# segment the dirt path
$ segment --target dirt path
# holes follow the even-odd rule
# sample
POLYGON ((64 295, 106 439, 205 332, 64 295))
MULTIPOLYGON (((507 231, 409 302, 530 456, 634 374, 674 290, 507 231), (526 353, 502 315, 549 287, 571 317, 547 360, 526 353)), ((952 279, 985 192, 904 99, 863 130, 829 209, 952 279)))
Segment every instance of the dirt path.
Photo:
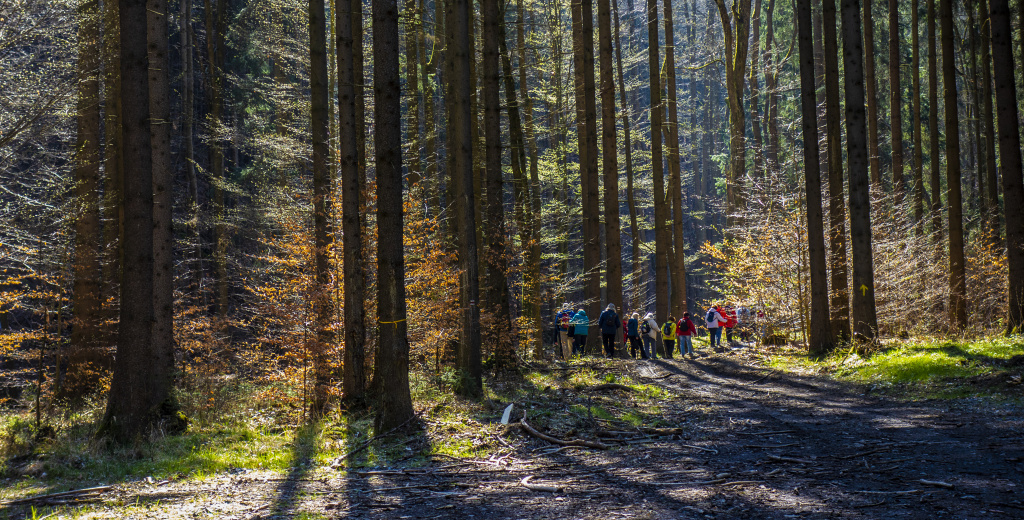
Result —
POLYGON ((506 455, 486 461, 436 459, 433 465, 417 469, 387 468, 351 472, 340 479, 337 472, 298 467, 289 475, 249 472, 222 475, 205 481, 157 486, 145 483, 126 485, 94 511, 103 518, 115 503, 136 505, 130 510, 121 509, 120 517, 251 519, 290 518, 305 510, 329 518, 539 518, 594 519, 635 518, 904 518, 913 519, 1024 518, 1024 422, 1020 409, 994 409, 963 402, 902 403, 865 395, 864 388, 752 366, 736 356, 717 355, 692 360, 624 362, 618 368, 663 387, 670 396, 663 407, 666 422, 681 427, 686 434, 633 439, 608 451, 573 448, 556 451, 552 445, 515 432, 499 440, 506 455), (528 476, 535 483, 563 488, 556 492, 528 490, 521 481, 528 476))

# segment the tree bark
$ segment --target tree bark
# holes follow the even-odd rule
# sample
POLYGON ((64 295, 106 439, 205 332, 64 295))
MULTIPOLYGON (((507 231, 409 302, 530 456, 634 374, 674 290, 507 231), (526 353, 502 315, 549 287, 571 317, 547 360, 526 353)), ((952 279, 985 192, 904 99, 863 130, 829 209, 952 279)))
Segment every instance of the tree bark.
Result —
POLYGON ((624 305, 623 296, 619 202, 618 193, 618 168, 615 87, 615 70, 613 66, 613 43, 611 21, 611 9, 609 0, 598 0, 598 17, 600 92, 602 109, 602 146, 603 158, 602 162, 604 186, 603 200, 604 212, 606 253, 607 261, 605 271, 607 300, 620 306, 624 305))
POLYGON ((483 41, 482 56, 486 189, 487 282, 488 286, 487 310, 493 314, 493 324, 488 329, 485 340, 494 347, 496 367, 503 370, 513 365, 514 353, 511 338, 511 326, 509 302, 507 251, 504 209, 504 192, 501 153, 499 70, 499 41, 503 22, 499 0, 482 0, 483 22, 483 41))
POLYGON ((681 167, 676 77, 673 12, 671 0, 664 0, 663 6, 665 13, 666 55, 665 67, 667 75, 669 153, 669 169, 670 175, 669 192, 666 196, 666 204, 671 203, 673 216, 671 225, 673 246, 672 264, 670 268, 672 289, 671 296, 671 316, 681 316, 681 313, 687 310, 687 287, 685 261, 685 252, 683 232, 681 167))
POLYGON ((749 69, 748 87, 750 91, 750 116, 752 133, 754 140, 754 144, 752 152, 753 158, 753 177, 759 178, 764 176, 764 168, 763 159, 764 147, 760 111, 760 97, 761 93, 757 76, 761 68, 759 64, 761 52, 760 42, 761 10, 761 0, 753 0, 752 29, 752 40, 751 63, 749 69))
POLYGON ((921 118, 920 48, 919 41, 919 0, 912 0, 911 4, 912 20, 912 76, 913 120, 912 128, 913 142, 913 178, 914 186, 913 211, 915 235, 919 237, 924 235, 924 209, 923 160, 921 118))
POLYGON ((811 316, 809 328, 809 350, 811 355, 820 356, 830 351, 834 345, 829 318, 827 275, 821 193, 821 182, 818 143, 814 56, 812 26, 811 0, 798 0, 796 7, 798 23, 804 156, 809 263, 811 294, 811 316))
POLYGON ((141 438, 160 423, 165 414, 162 408, 170 396, 171 387, 169 379, 160 377, 160 371, 153 362, 154 278, 153 244, 153 152, 150 122, 149 62, 147 50, 147 0, 120 0, 118 7, 120 34, 120 63, 122 114, 121 130, 125 162, 132 165, 131 174, 124 177, 123 198, 124 232, 123 251, 125 259, 121 284, 121 303, 115 364, 105 415, 98 434, 124 443, 141 438))
POLYGON ((867 106, 868 150, 869 155, 870 175, 872 185, 881 188, 880 158, 878 148, 878 136, 877 123, 878 113, 877 102, 878 104, 875 64, 873 14, 871 0, 864 0, 863 5, 863 31, 864 63, 867 106))
POLYGON ((479 283, 476 235, 476 203, 473 190, 473 144, 471 127, 470 92, 471 80, 470 65, 473 58, 470 52, 470 0, 448 0, 446 4, 446 62, 449 68, 446 78, 446 88, 452 95, 445 98, 450 116, 448 124, 449 148, 448 153, 453 156, 452 180, 455 185, 455 206, 460 238, 459 257, 461 277, 462 333, 458 354, 458 367, 461 379, 459 389, 464 396, 479 396, 482 392, 481 344, 479 322, 479 283))
POLYGON ((225 45, 224 36, 225 13, 227 0, 206 0, 206 21, 208 65, 209 69, 208 88, 208 102, 210 106, 210 142, 209 146, 210 166, 213 188, 214 234, 214 274, 216 293, 216 305, 219 317, 225 320, 229 309, 229 291, 227 269, 227 252, 228 242, 223 183, 225 179, 224 154, 221 133, 223 110, 223 93, 225 45))
POLYGON ((943 228, 941 215, 942 207, 940 192, 941 188, 938 121, 938 72, 936 50, 935 0, 927 0, 928 4, 926 19, 929 75, 928 79, 929 97, 929 128, 930 144, 929 148, 930 170, 930 189, 932 228, 932 236, 937 248, 942 241, 943 228))
POLYGON ((738 214, 745 208, 745 170, 746 166, 745 131, 745 116, 743 108, 744 76, 748 47, 750 0, 737 0, 733 3, 731 16, 723 0, 715 0, 723 26, 723 34, 726 46, 726 80, 730 125, 730 169, 726 179, 727 227, 731 227, 739 222, 738 214))
POLYGON ((826 107, 826 137, 828 164, 830 243, 830 254, 831 294, 830 303, 832 330, 834 336, 840 341, 846 341, 850 336, 850 299, 848 275, 846 235, 846 206, 844 198, 844 168, 842 155, 841 114, 839 95, 838 45, 835 0, 823 0, 823 17, 826 107))
POLYGON ((417 37, 419 32, 416 23, 417 11, 416 0, 405 0, 405 6, 402 14, 405 22, 406 76, 406 83, 408 91, 408 105, 407 142, 410 146, 407 180, 410 189, 418 184, 422 176, 421 148, 422 142, 420 130, 420 94, 418 60, 419 53, 417 37))
POLYGON ((662 138, 663 114, 660 79, 658 74, 660 62, 657 0, 648 0, 647 6, 649 51, 648 55, 651 129, 651 169, 653 180, 652 198, 654 203, 655 225, 655 273, 654 278, 656 319, 660 322, 666 318, 669 311, 668 275, 668 234, 665 227, 668 217, 664 200, 664 176, 662 138))
POLYGON ((947 191, 950 269, 950 323, 955 330, 962 330, 967 326, 966 309, 966 283, 963 235, 959 131, 954 48, 953 19, 951 0, 940 0, 939 14, 942 31, 941 35, 944 93, 947 182, 947 191))
POLYGON ((901 60, 899 30, 899 9, 898 0, 889 0, 888 4, 889 42, 889 68, 891 133, 893 189, 896 195, 897 203, 902 203, 905 193, 903 157, 902 96, 900 73, 901 60))
POLYGON ((991 0, 991 36, 993 64, 992 68, 997 106, 1005 213, 1008 283, 1008 305, 1006 333, 1018 334, 1024 326, 1024 176, 1022 172, 1019 123, 1015 81, 1015 66, 1013 57, 1011 19, 1007 0, 991 0))
POLYGON ((312 350, 314 377, 314 388, 310 411, 313 418, 321 417, 329 404, 330 368, 327 352, 334 340, 331 325, 334 315, 331 282, 330 250, 332 246, 331 215, 331 196, 332 188, 330 166, 328 99, 328 76, 326 38, 326 21, 324 0, 308 0, 310 51, 310 116, 313 162, 314 285, 312 290, 314 331, 314 342, 312 350))
MULTIPOLYGON (((631 128, 631 104, 627 101, 622 60, 622 48, 620 35, 619 12, 617 0, 613 0, 613 7, 615 30, 617 78, 622 106, 622 118, 625 158, 627 207, 629 212, 631 249, 631 271, 630 298, 628 308, 638 308, 640 299, 641 276, 640 248, 641 240, 638 229, 637 212, 634 194, 634 181, 631 128)), ((624 307, 627 302, 623 301, 624 307)))
POLYGON ((407 337, 403 226, 402 170, 398 14, 397 0, 372 0, 373 36, 375 148, 378 208, 377 213, 378 235, 390 239, 378 241, 378 356, 375 364, 377 377, 383 382, 373 428, 378 432, 389 431, 406 423, 414 416, 409 385, 409 345, 407 337))
POLYGON ((986 233, 988 233, 993 244, 998 244, 1000 235, 998 188, 995 143, 995 117, 993 109, 992 72, 992 57, 990 52, 991 32, 991 24, 988 5, 988 0, 979 0, 978 4, 981 45, 981 80, 982 112, 981 116, 984 135, 985 165, 985 185, 986 191, 981 196, 983 205, 987 208, 988 218, 986 233))
POLYGON ((174 258, 173 193, 174 174, 171 154, 170 89, 168 49, 168 8, 165 0, 147 0, 150 129, 152 150, 153 243, 153 309, 152 342, 150 359, 152 384, 162 398, 165 413, 179 409, 172 390, 174 379, 174 258))
POLYGON ((343 399, 351 406, 358 407, 364 405, 366 379, 364 370, 366 341, 365 308, 365 268, 363 255, 361 214, 362 196, 359 179, 355 86, 354 39, 353 28, 356 24, 352 4, 362 0, 335 0, 335 24, 337 28, 336 53, 338 64, 339 151, 342 192, 342 217, 344 281, 344 348, 343 399))
POLYGON ((100 40, 100 15, 97 2, 85 0, 78 7, 79 32, 78 36, 79 56, 77 73, 78 91, 76 124, 77 128, 74 161, 74 191, 78 206, 75 222, 74 279, 72 295, 73 323, 70 348, 67 359, 67 383, 60 389, 67 397, 92 390, 99 378, 89 376, 97 368, 109 368, 111 360, 101 347, 100 335, 103 317, 101 299, 101 227, 99 194, 100 184, 100 153, 101 123, 99 106, 100 40), (99 365, 90 371, 89 363, 99 365))
POLYGON ((877 325, 875 305, 870 214, 870 189, 868 171, 868 140, 865 117, 865 99, 863 59, 867 55, 862 45, 859 0, 842 0, 843 38, 844 56, 848 170, 849 174, 849 198, 852 256, 852 278, 853 292, 852 305, 853 333, 865 339, 872 340, 877 337, 877 325))

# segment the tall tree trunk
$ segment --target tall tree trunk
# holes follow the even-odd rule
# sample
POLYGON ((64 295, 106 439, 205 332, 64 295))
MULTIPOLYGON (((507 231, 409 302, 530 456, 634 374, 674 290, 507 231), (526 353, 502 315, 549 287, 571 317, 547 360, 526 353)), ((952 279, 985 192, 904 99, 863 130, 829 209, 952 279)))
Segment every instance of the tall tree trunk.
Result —
POLYGON ((991 36, 994 79, 999 132, 1006 233, 1008 284, 1008 307, 1006 331, 1011 334, 1018 334, 1024 326, 1024 176, 1022 170, 1017 100, 1015 82, 1015 66, 1013 57, 1011 19, 1007 0, 991 0, 991 36))
POLYGON ((745 208, 745 197, 744 193, 746 160, 745 133, 745 116, 743 108, 744 82, 744 73, 748 48, 750 0, 737 0, 732 6, 732 16, 723 0, 715 0, 723 26, 723 34, 726 46, 726 80, 730 126, 730 169, 726 179, 727 227, 731 227, 738 222, 738 213, 745 208))
POLYGON ((455 186, 455 207, 460 239, 459 248, 459 259, 461 275, 462 333, 458 354, 458 366, 461 378, 459 389, 463 395, 477 396, 482 393, 481 345, 479 319, 479 281, 476 236, 476 202, 473 189, 474 174, 471 101, 471 72, 470 0, 447 0, 446 5, 446 62, 448 66, 446 89, 452 96, 446 96, 446 105, 449 114, 448 131, 449 142, 448 153, 454 158, 450 176, 455 186))
MULTIPOLYGON (((122 241, 124 224, 123 205, 123 179, 122 107, 122 80, 120 72, 121 55, 119 33, 119 1, 110 0, 103 3, 104 75, 104 147, 103 168, 104 172, 103 233, 104 256, 102 281, 104 279, 102 298, 107 304, 104 314, 107 321, 114 322, 118 313, 123 260, 122 241)), ((107 333, 117 333, 108 329, 107 333)))
POLYGON ((375 149, 378 208, 377 212, 378 236, 391 238, 378 241, 378 354, 375 364, 376 377, 383 382, 374 428, 378 432, 385 432, 403 425, 413 418, 413 412, 409 384, 409 345, 407 337, 403 226, 402 172, 398 13, 397 0, 372 0, 373 36, 375 149))
POLYGON ((366 379, 364 370, 366 341, 365 308, 365 268, 363 255, 361 209, 363 203, 359 176, 355 86, 357 79, 355 75, 353 26, 356 26, 352 4, 362 0, 335 0, 335 24, 337 28, 336 53, 338 66, 339 146, 340 172, 342 187, 342 226, 344 281, 344 352, 343 397, 349 405, 358 407, 364 404, 366 379))
POLYGON ((668 233, 666 233, 667 209, 663 202, 665 193, 662 140, 663 114, 660 79, 658 74, 660 61, 659 54, 659 38, 657 4, 657 0, 648 0, 647 8, 648 22, 648 41, 649 49, 648 58, 649 74, 651 133, 651 147, 653 187, 652 198, 654 202, 655 224, 655 274, 654 278, 656 318, 659 322, 668 316, 669 308, 667 271, 668 267, 668 233))
POLYGON ((97 2, 85 1, 79 5, 78 69, 77 129, 74 160, 75 197, 78 203, 77 217, 75 221, 74 280, 72 295, 73 323, 70 349, 67 360, 67 384, 61 390, 69 397, 79 392, 92 390, 98 379, 88 375, 99 367, 109 368, 111 360, 101 347, 99 336, 103 317, 101 299, 101 228, 99 195, 100 183, 100 150, 101 126, 99 100, 100 46, 100 14, 97 2), (89 363, 99 365, 90 370, 89 363))
POLYGON ((936 50, 935 0, 927 0, 928 4, 926 19, 927 31, 928 64, 929 72, 928 82, 929 92, 929 130, 930 144, 929 148, 930 168, 930 189, 932 228, 932 235, 937 248, 942 241, 943 227, 941 217, 942 199, 940 194, 941 188, 938 121, 938 72, 936 50))
POLYGON ((867 107, 867 134, 871 184, 877 188, 882 189, 880 167, 880 160, 878 146, 878 106, 874 43, 874 30, 873 23, 872 0, 864 0, 863 5, 863 31, 864 65, 867 107))
POLYGON ((435 33, 430 45, 429 57, 427 53, 428 43, 426 35, 426 20, 425 0, 419 0, 420 23, 418 27, 417 38, 419 73, 422 80, 424 143, 424 175, 427 180, 427 192, 428 215, 436 217, 441 211, 440 193, 441 183, 438 173, 437 136, 434 91, 430 73, 432 64, 436 63, 440 54, 440 47, 437 43, 437 35, 439 19, 435 16, 435 33))
POLYGON ((778 124, 778 81, 779 65, 775 49, 774 22, 775 0, 769 0, 768 8, 766 13, 765 74, 766 104, 766 114, 767 144, 765 152, 766 162, 769 172, 774 174, 780 172, 780 167, 778 158, 780 143, 778 124))
POLYGON ((811 4, 811 0, 799 0, 796 7, 798 23, 804 156, 810 281, 811 291, 811 316, 809 330, 809 350, 812 355, 820 356, 830 351, 834 344, 829 317, 827 275, 821 193, 821 184, 817 128, 817 117, 811 4))
POLYGON ((899 9, 898 0, 889 0, 888 4, 889 12, 889 69, 891 134, 893 187, 897 202, 901 203, 905 195, 905 189, 903 159, 902 95, 900 72, 901 61, 899 23, 899 9))
MULTIPOLYGON (((587 193, 584 203, 584 261, 585 285, 584 298, 590 302, 588 316, 597 317, 601 310, 600 270, 601 257, 600 236, 600 207, 601 203, 599 187, 596 98, 597 99, 594 70, 594 53, 593 0, 581 0, 581 14, 584 116, 584 139, 587 148, 586 163, 581 169, 583 188, 587 193)), ((599 339, 595 326, 588 337, 599 339)))
POLYGON ((842 0, 844 62, 846 93, 847 152, 849 177, 849 199, 852 257, 852 281, 853 289, 852 306, 853 333, 871 341, 877 336, 877 325, 874 289, 870 210, 870 191, 868 171, 868 152, 865 114, 863 61, 866 54, 861 37, 859 0, 842 0))
MULTIPOLYGON (((681 163, 680 153, 675 56, 673 12, 671 0, 664 0, 663 6, 665 13, 666 55, 665 68, 667 75, 669 151, 669 169, 670 173, 669 192, 666 196, 666 204, 671 203, 673 217, 671 225, 674 254, 672 258, 673 262, 670 269, 672 287, 670 315, 679 316, 687 309, 687 291, 683 229, 682 204, 681 163)), ((611 104, 614 106, 614 97, 611 104)))
MULTIPOLYGON (((179 18, 181 43, 182 95, 182 132, 184 161, 184 166, 188 183, 189 209, 196 215, 198 200, 198 181, 195 168, 194 147, 194 91, 193 60, 194 38, 191 24, 192 14, 192 0, 181 0, 179 18)), ((201 257, 197 254, 194 260, 198 262, 201 257)))
POLYGON ((921 119, 920 51, 919 36, 919 0, 912 0, 911 4, 912 20, 912 85, 913 107, 913 174, 914 189, 913 210, 915 235, 919 237, 923 235, 924 227, 924 211, 923 161, 921 119))
POLYGON ((512 365, 514 357, 513 345, 511 341, 511 327, 506 255, 507 251, 504 206, 504 191, 501 156, 499 69, 499 40, 501 36, 503 22, 499 0, 482 0, 483 22, 483 41, 482 56, 484 123, 486 178, 486 215, 488 307, 493 316, 493 322, 486 335, 486 341, 494 347, 496 364, 499 369, 507 369, 512 365))
POLYGON ((420 102, 419 67, 418 63, 419 51, 417 38, 419 33, 416 22, 417 11, 416 0, 405 0, 403 16, 405 22, 406 76, 406 83, 408 91, 408 115, 407 132, 410 149, 407 181, 410 188, 418 184, 422 176, 420 118, 420 102))
POLYGON ((206 0, 205 12, 207 47, 207 61, 209 70, 207 99, 210 107, 209 150, 210 171, 213 179, 214 243, 214 273, 217 311, 221 319, 226 318, 229 308, 227 270, 227 232, 223 183, 225 179, 224 154, 221 136, 222 129, 224 62, 224 22, 227 0, 206 0))
MULTIPOLYGON (((641 239, 639 235, 637 217, 637 211, 634 194, 632 142, 630 121, 631 117, 631 105, 627 100, 622 61, 622 47, 620 35, 619 12, 617 0, 613 0, 612 10, 614 14, 615 32, 614 38, 616 43, 615 47, 618 84, 622 106, 622 120, 625 156, 625 165, 627 185, 626 190, 630 224, 631 256, 631 276, 629 309, 638 308, 640 299, 641 275, 640 249, 641 239)), ((627 307, 624 300, 622 306, 627 307)))
POLYGON ((152 153, 153 233, 153 314, 151 358, 153 385, 163 397, 164 413, 169 413, 178 407, 173 393, 174 367, 174 264, 173 193, 174 176, 171 152, 170 90, 168 44, 168 7, 165 0, 147 0, 149 87, 149 103, 152 153))
POLYGON ((150 124, 149 63, 147 52, 147 0, 121 0, 119 4, 121 97, 123 118, 121 128, 125 162, 132 165, 131 175, 125 175, 123 195, 124 235, 123 245, 124 257, 117 349, 115 364, 105 415, 100 428, 100 435, 125 443, 143 436, 160 422, 164 415, 163 406, 170 396, 171 387, 170 380, 161 376, 157 363, 153 363, 154 278, 153 244, 153 151, 150 124))
MULTIPOLYGON (((540 359, 546 356, 543 343, 543 325, 541 315, 541 234, 542 211, 541 188, 539 177, 538 152, 533 111, 533 104, 527 79, 528 59, 527 61, 524 11, 523 0, 517 0, 517 46, 519 50, 519 59, 520 91, 523 98, 524 118, 526 129, 526 138, 528 142, 530 202, 531 215, 530 224, 530 236, 531 240, 528 261, 528 290, 530 297, 529 316, 534 329, 535 356, 540 359)), ((533 30, 531 25, 531 35, 533 30)))
POLYGON ((331 323, 334 314, 332 302, 330 250, 332 233, 330 228, 331 204, 331 184, 329 134, 328 99, 328 79, 325 6, 323 0, 308 0, 310 51, 310 117, 313 160, 314 277, 313 296, 314 343, 312 349, 314 376, 314 389, 310 412, 311 417, 318 418, 325 412, 328 404, 330 379, 330 365, 327 352, 333 341, 331 323))
POLYGON ((761 68, 759 64, 761 52, 760 42, 761 10, 761 0, 753 0, 752 29, 752 40, 751 63, 749 69, 748 87, 750 91, 750 119, 754 144, 752 152, 753 158, 753 177, 759 178, 764 176, 764 169, 763 160, 764 146, 760 113, 760 90, 757 75, 761 68))
POLYGON ((981 117, 984 130, 985 180, 986 192, 981 195, 989 216, 987 232, 994 244, 999 244, 999 209, 995 144, 992 80, 992 57, 990 51, 991 31, 988 0, 980 0, 978 4, 979 14, 979 23, 981 27, 981 54, 982 112, 981 117))
POLYGON ((960 151, 955 61, 954 52, 953 18, 951 0, 940 0, 939 14, 942 31, 941 35, 944 93, 948 216, 950 271, 950 324, 957 330, 961 330, 967 326, 966 309, 966 284, 963 233, 961 189, 960 151))
POLYGON ((617 135, 616 128, 615 73, 612 60, 613 47, 610 0, 598 0, 598 17, 600 92, 602 109, 602 161, 604 188, 603 198, 606 252, 607 260, 605 272, 607 300, 618 305, 623 306, 623 293, 622 274, 618 177, 617 135))
POLYGON ((842 154, 841 120, 842 116, 839 97, 838 45, 835 0, 823 0, 823 13, 826 111, 826 138, 828 162, 829 204, 829 218, 831 293, 830 303, 832 331, 839 341, 844 341, 850 337, 850 299, 848 275, 846 235, 846 206, 844 198, 844 168, 842 154))

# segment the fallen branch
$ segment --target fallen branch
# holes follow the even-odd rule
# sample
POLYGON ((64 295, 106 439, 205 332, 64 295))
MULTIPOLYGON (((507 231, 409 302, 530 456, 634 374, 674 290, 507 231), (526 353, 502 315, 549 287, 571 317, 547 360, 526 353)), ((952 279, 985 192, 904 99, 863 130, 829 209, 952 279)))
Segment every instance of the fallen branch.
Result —
POLYGON ((787 443, 789 444, 771 445, 751 445, 743 446, 746 448, 773 449, 777 449, 796 446, 801 445, 798 443, 787 443))
POLYGON ((953 484, 945 482, 939 481, 934 481, 922 479, 916 481, 921 484, 937 487, 940 487, 948 489, 954 489, 955 487, 953 484))
POLYGON ((562 446, 578 446, 606 450, 610 448, 608 445, 598 442, 577 439, 577 440, 568 441, 556 438, 542 433, 533 428, 526 422, 524 417, 520 422, 521 427, 532 436, 545 441, 562 446))
POLYGON ((671 486, 700 485, 706 485, 721 484, 726 483, 726 479, 715 479, 713 480, 702 481, 684 482, 653 482, 645 483, 645 485, 662 486, 671 486))
POLYGON ((756 384, 766 379, 777 372, 777 370, 771 370, 771 371, 762 377, 756 380, 751 382, 751 384, 756 384))
POLYGON ((712 453, 718 455, 719 451, 715 449, 706 448, 698 446, 686 444, 680 444, 680 446, 712 453))
POLYGON ((600 391, 621 390, 631 392, 635 390, 633 388, 625 385, 614 383, 604 383, 606 384, 601 384, 590 387, 586 390, 594 392, 595 391, 600 391))
POLYGON ((89 496, 101 493, 113 489, 113 486, 99 486, 97 487, 85 488, 63 492, 34 496, 6 502, 1 505, 10 505, 25 504, 33 502, 59 498, 77 498, 83 496, 89 496))
POLYGON ((778 434, 782 434, 795 433, 795 430, 784 430, 780 431, 758 432, 734 432, 739 435, 756 436, 771 435, 778 434))
POLYGON ((922 491, 917 489, 911 489, 913 490, 897 491, 879 491, 861 490, 857 490, 851 491, 855 493, 866 494, 877 494, 881 495, 885 494, 898 495, 904 495, 920 493, 922 491))
POLYGON ((760 484, 764 481, 752 480, 748 480, 746 481, 736 481, 726 482, 721 485, 726 486, 739 485, 750 484, 760 484))
POLYGON ((529 482, 533 477, 532 474, 531 476, 527 476, 520 481, 520 484, 530 490, 534 491, 553 492, 551 493, 563 491, 564 487, 562 486, 558 486, 539 484, 533 484, 529 482))
POLYGON ((807 460, 790 457, 773 455, 767 455, 770 460, 781 462, 788 462, 802 464, 811 464, 814 462, 807 460))

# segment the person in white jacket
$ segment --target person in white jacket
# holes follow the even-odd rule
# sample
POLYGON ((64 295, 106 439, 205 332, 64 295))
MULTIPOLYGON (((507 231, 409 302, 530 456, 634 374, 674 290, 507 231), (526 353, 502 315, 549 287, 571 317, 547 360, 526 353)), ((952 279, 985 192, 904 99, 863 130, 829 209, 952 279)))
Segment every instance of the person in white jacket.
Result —
POLYGON ((657 359, 656 352, 656 348, 659 332, 659 327, 655 319, 653 313, 647 313, 644 317, 641 327, 641 334, 643 342, 642 359, 657 359))
POLYGON ((708 310, 706 317, 706 325, 709 331, 709 342, 711 347, 717 348, 721 347, 722 326, 726 323, 726 321, 722 313, 718 307, 718 305, 714 305, 708 310))

